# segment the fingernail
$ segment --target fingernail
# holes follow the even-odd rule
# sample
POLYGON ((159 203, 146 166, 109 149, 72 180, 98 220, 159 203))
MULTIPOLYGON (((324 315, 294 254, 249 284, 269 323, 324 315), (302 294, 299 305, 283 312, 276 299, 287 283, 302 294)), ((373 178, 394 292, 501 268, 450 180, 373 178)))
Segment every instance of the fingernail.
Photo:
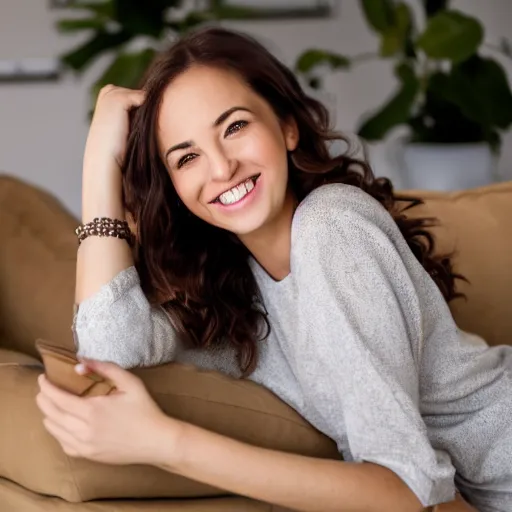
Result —
POLYGON ((86 373, 87 371, 87 370, 84 364, 80 363, 79 363, 75 365, 75 370, 77 373, 82 375, 86 373))

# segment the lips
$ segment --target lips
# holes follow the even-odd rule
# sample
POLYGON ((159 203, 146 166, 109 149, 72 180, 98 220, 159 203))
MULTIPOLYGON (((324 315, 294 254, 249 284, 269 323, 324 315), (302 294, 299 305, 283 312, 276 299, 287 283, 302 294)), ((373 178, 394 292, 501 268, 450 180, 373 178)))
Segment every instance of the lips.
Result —
POLYGON ((260 175, 261 174, 257 174, 241 181, 237 184, 231 187, 220 194, 214 200, 210 201, 210 204, 219 203, 225 205, 233 204, 237 202, 247 195, 251 191, 254 186, 260 175), (246 183, 252 180, 252 185, 251 190, 247 189, 246 183), (222 195, 224 200, 223 202, 221 199, 222 195))

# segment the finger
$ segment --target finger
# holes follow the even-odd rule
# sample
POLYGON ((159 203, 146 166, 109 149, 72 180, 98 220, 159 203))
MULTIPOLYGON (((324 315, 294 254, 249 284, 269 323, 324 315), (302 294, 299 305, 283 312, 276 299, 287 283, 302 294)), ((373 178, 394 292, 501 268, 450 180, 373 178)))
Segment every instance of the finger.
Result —
POLYGON ((60 444, 62 449, 66 455, 77 458, 78 457, 82 457, 82 455, 74 448, 65 443, 58 443, 60 444))
POLYGON ((130 101, 130 106, 134 106, 136 107, 141 105, 145 101, 146 95, 145 91, 141 90, 133 90, 135 91, 130 91, 129 97, 130 101))
POLYGON ((47 397, 58 407, 67 413, 82 419, 86 419, 88 412, 86 405, 85 400, 59 388, 50 382, 44 374, 41 374, 38 379, 41 393, 47 397))
POLYGON ((77 454, 79 453, 77 448, 78 442, 73 435, 68 432, 59 425, 48 418, 43 419, 43 424, 45 428, 59 443, 68 455, 77 454))
POLYGON ((146 91, 137 89, 132 89, 111 85, 113 84, 109 84, 102 87, 98 96, 98 99, 102 97, 107 96, 115 95, 118 100, 128 109, 132 107, 136 107, 141 105, 145 99, 146 91))
POLYGON ((103 377, 113 383, 118 390, 123 391, 127 391, 131 389, 134 389, 140 385, 140 379, 128 371, 114 363, 83 359, 81 362, 89 372, 91 371, 103 377))
POLYGON ((71 415, 62 410, 47 397, 43 394, 39 393, 36 398, 37 405, 45 417, 46 418, 59 425, 65 430, 76 437, 83 431, 86 425, 84 421, 81 419, 71 415))

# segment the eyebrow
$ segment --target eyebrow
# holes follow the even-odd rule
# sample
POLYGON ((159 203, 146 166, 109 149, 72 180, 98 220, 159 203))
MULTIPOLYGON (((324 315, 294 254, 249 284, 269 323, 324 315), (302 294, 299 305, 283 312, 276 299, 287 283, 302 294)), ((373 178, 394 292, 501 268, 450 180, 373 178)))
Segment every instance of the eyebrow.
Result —
MULTIPOLYGON (((252 113, 251 109, 241 106, 234 106, 224 112, 216 119, 212 125, 214 128, 218 126, 224 122, 230 115, 236 111, 240 110, 245 111, 252 113)), ((192 140, 188 140, 175 145, 171 147, 166 151, 165 156, 166 160, 171 152, 182 149, 186 149, 194 145, 194 143, 192 140)))

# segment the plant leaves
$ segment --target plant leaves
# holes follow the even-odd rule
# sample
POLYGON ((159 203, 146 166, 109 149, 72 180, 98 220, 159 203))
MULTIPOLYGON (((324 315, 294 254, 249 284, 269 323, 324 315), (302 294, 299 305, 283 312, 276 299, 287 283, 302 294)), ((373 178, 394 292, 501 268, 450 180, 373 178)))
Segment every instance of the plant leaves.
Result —
POLYGON ((331 69, 347 69, 350 65, 350 61, 348 57, 324 50, 318 49, 311 49, 304 52, 298 59, 295 65, 295 71, 302 73, 310 72, 314 68, 322 64, 326 64, 330 66, 331 69))
POLYGON ((65 65, 77 71, 82 71, 97 57, 101 54, 124 43, 132 37, 125 32, 109 33, 101 31, 95 34, 88 42, 78 48, 73 50, 65 55, 61 56, 61 62, 65 65))
POLYGON ((483 40, 484 32, 483 27, 477 19, 465 15, 457 11, 443 11, 429 19, 426 29, 417 41, 417 46, 423 50, 428 56, 434 59, 447 59, 453 62, 460 62, 467 59, 476 52, 483 40))
POLYGON ((57 21, 56 25, 59 32, 66 33, 74 32, 84 30, 102 30, 105 25, 105 21, 99 18, 87 18, 83 19, 62 19, 57 21))
POLYGON ((424 8, 428 18, 432 17, 440 11, 448 9, 448 5, 451 0, 423 0, 424 8))
POLYGON ((450 77, 450 90, 453 101, 458 105, 467 117, 488 127, 497 127, 504 130, 512 125, 512 93, 503 67, 494 60, 475 56, 469 60, 453 67, 450 77))
POLYGON ((396 68, 395 73, 400 80, 402 85, 398 92, 391 98, 383 108, 364 122, 358 131, 358 135, 365 139, 370 141, 383 139, 390 129, 401 124, 406 123, 409 118, 419 90, 419 82, 412 67, 406 63, 401 63, 396 68))
POLYGON ((393 25, 384 31, 382 34, 380 49, 380 55, 384 57, 392 56, 401 51, 405 53, 407 39, 410 33, 412 26, 412 20, 409 8, 405 3, 401 2, 396 5, 394 10, 393 25))
POLYGON ((144 0, 143 2, 139 0, 112 0, 114 7, 115 18, 123 27, 123 29, 135 35, 146 35, 157 38, 165 28, 165 12, 171 5, 177 3, 164 0, 144 0))
POLYGON ((427 83, 427 88, 419 109, 408 122, 412 132, 411 140, 415 142, 454 143, 472 143, 486 140, 487 134, 485 127, 471 119, 462 111, 457 103, 457 94, 453 90, 451 79, 447 73, 439 71, 432 74, 427 83))
POLYGON ((393 27, 394 23, 393 9, 394 5, 392 0, 361 0, 361 7, 368 23, 377 33, 383 33, 393 27))
POLYGON ((101 88, 106 85, 111 84, 121 87, 125 87, 133 89, 139 87, 141 80, 149 66, 155 57, 156 52, 152 47, 139 52, 119 53, 104 73, 94 85, 92 91, 94 101, 95 100, 101 88))

